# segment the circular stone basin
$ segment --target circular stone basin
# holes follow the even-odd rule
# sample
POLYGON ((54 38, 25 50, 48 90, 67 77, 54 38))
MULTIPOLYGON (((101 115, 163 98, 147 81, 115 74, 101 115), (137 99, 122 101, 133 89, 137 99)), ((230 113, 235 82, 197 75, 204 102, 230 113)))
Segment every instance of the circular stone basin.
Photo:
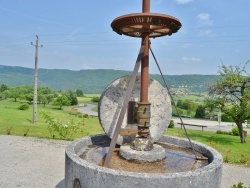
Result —
MULTIPOLYGON (((160 187, 191 188, 216 188, 220 187, 221 181, 223 160, 221 155, 217 151, 210 147, 197 142, 193 142, 194 149, 208 158, 208 164, 187 170, 179 169, 178 168, 179 163, 183 163, 183 155, 177 154, 174 158, 176 162, 173 162, 172 159, 168 159, 168 156, 174 151, 168 149, 166 161, 172 164, 173 171, 168 171, 161 173, 145 173, 149 171, 139 172, 134 172, 107 168, 100 166, 100 161, 107 152, 107 149, 110 143, 110 138, 106 135, 95 135, 90 137, 86 137, 75 141, 66 148, 65 175, 65 187, 100 188, 98 187, 117 188, 128 188, 126 187, 135 188, 141 187, 145 188, 160 187), (92 155, 86 155, 92 148, 94 152, 94 158, 90 157, 92 155)), ((188 140, 175 137, 163 136, 156 142, 162 145, 170 144, 182 148, 189 148, 189 144, 188 140)), ((198 164, 205 160, 197 160, 198 164)), ((184 157, 188 159, 193 157, 184 157)))

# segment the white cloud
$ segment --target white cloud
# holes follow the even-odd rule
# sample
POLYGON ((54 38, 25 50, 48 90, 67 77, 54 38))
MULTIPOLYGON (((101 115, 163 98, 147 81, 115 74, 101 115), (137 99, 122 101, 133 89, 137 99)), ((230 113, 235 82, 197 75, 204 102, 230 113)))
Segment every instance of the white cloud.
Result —
POLYGON ((176 0, 174 1, 178 4, 186 4, 192 2, 194 0, 176 0))
POLYGON ((210 17, 211 15, 207 13, 202 13, 198 15, 197 14, 198 23, 201 25, 209 25, 209 26, 213 25, 213 19, 212 21, 210 17))
POLYGON ((199 62, 202 60, 198 57, 190 57, 184 56, 183 58, 182 56, 182 61, 186 63, 199 62))

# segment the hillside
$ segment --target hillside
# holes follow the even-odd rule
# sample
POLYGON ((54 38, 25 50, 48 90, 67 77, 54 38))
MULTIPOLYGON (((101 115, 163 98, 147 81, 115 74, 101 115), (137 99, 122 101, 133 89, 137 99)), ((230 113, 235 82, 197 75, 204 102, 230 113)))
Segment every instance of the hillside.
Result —
MULTIPOLYGON (((47 86, 55 90, 63 90, 61 91, 71 90, 82 89, 84 93, 102 93, 106 86, 110 84, 114 80, 122 76, 131 74, 130 71, 115 70, 107 69, 83 70, 76 71, 60 69, 39 69, 38 74, 38 86, 47 86)), ((205 92, 209 84, 213 83, 219 77, 215 75, 167 75, 164 76, 168 83, 171 88, 180 89, 184 89, 190 92, 205 92)), ((34 73, 33 69, 29 68, 9 66, 0 65, 0 84, 6 84, 13 87, 21 85, 33 85, 34 80, 33 79, 34 73)), ((161 83, 163 83, 160 75, 150 75, 150 77, 157 80, 161 83)))

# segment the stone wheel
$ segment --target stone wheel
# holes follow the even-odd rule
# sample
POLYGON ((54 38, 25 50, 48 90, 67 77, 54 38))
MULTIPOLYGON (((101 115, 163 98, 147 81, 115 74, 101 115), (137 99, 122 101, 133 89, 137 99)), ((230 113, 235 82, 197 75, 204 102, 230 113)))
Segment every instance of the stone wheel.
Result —
MULTIPOLYGON (((108 136, 112 138, 113 134, 122 105, 127 87, 128 87, 130 76, 124 76, 114 81, 106 88, 102 94, 100 99, 98 111, 99 115, 99 120, 103 129, 108 136)), ((167 91, 158 81, 151 79, 149 81, 149 88, 148 92, 149 96, 149 101, 151 104, 151 117, 150 122, 151 126, 150 128, 151 140, 156 141, 163 136, 168 126, 171 119, 172 110, 171 105, 170 99, 168 95, 167 91)), ((137 76, 136 80, 131 96, 131 101, 139 101, 140 93, 140 76, 137 76)), ((130 143, 134 140, 136 135, 126 136, 122 136, 118 136, 117 144, 122 145, 126 143, 130 143)), ((122 124, 122 128, 128 128, 137 129, 136 124, 128 122, 128 112, 127 110, 122 124)))

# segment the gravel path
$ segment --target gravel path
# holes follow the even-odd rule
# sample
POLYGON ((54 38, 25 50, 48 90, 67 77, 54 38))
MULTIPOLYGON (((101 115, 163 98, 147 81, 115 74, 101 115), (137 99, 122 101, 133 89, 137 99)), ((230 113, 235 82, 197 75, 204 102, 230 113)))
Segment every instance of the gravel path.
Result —
MULTIPOLYGON (((0 135, 0 187, 3 188, 13 188, 17 187, 26 188, 55 188, 53 187, 60 188, 64 187, 64 171, 65 167, 64 163, 65 155, 65 147, 71 142, 47 139, 42 139, 27 137, 12 136, 4 135, 0 135)), ((222 188, 230 188, 234 184, 238 182, 243 182, 245 186, 250 186, 250 168, 228 164, 224 164, 223 169, 222 184, 222 188)))

